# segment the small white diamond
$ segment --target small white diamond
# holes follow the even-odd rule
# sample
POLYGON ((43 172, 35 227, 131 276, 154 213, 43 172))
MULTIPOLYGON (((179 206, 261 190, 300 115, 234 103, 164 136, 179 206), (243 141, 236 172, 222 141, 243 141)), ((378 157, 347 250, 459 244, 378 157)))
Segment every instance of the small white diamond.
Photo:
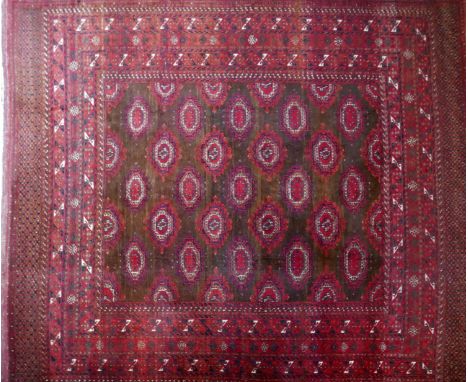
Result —
POLYGON ((91 39, 93 40, 91 40, 94 45, 98 45, 100 42, 100 38, 97 36, 95 36, 91 39))
POLYGON ((381 38, 377 38, 375 42, 377 46, 381 46, 383 44, 383 40, 381 38))
POLYGON ((145 342, 140 340, 137 345, 138 349, 141 350, 145 349, 146 345, 145 342))
POLYGON ((415 275, 413 275, 409 280, 409 282, 412 287, 416 287, 419 283, 419 280, 417 276, 415 275))
POLYGON ((77 106, 75 105, 70 108, 70 112, 73 116, 77 116, 80 112, 80 108, 77 106))
POLYGON ((405 50, 403 54, 403 55, 406 59, 410 59, 414 57, 414 53, 413 52, 409 50, 405 50))
POLYGON ((176 45, 178 42, 179 41, 177 36, 173 35, 171 38, 171 43, 174 45, 176 45))
POLYGON ((69 69, 72 71, 76 71, 78 69, 78 65, 79 66, 77 61, 72 61, 69 65, 69 69))
POLYGON ((405 95, 404 98, 406 102, 410 103, 414 102, 415 98, 415 96, 409 93, 405 95))
POLYGON ((254 35, 250 35, 248 38, 248 41, 250 45, 254 45, 257 41, 257 39, 254 35))
POLYGON ((348 345, 346 343, 342 343, 341 348, 342 351, 345 352, 348 350, 348 345))
POLYGON ((411 327, 410 327, 408 331, 411 336, 415 336, 418 332, 417 328, 413 326, 411 327))
POLYGON ((138 45, 140 41, 140 40, 138 36, 134 36, 132 40, 132 41, 134 45, 138 45))

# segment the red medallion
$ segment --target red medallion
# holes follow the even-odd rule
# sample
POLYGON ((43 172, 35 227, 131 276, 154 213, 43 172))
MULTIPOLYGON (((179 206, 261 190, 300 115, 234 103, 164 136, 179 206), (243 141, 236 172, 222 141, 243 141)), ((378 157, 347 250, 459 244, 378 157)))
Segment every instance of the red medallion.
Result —
POLYGON ((280 244, 284 237, 288 227, 288 222, 284 215, 284 212, 281 206, 270 198, 266 198, 268 199, 260 206, 257 209, 249 219, 249 226, 252 232, 261 246, 266 249, 267 252, 270 252, 280 244))

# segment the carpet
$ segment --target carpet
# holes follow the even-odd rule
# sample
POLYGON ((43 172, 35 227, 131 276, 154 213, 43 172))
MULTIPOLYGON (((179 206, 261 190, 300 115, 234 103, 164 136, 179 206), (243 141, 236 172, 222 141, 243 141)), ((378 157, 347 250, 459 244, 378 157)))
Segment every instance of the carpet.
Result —
POLYGON ((5 6, 6 77, 5 190, 3 214, 3 381, 375 381, 462 381, 465 373, 465 236, 464 3, 452 1, 308 1, 294 2, 240 1, 142 2, 9 0, 5 6))

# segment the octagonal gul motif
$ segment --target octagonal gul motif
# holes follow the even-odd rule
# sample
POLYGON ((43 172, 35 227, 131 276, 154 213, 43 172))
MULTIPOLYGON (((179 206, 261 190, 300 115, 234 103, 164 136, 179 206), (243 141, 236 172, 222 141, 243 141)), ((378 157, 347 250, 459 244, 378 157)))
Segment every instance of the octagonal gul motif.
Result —
POLYGON ((190 237, 184 240, 182 244, 179 248, 177 252, 177 261, 180 272, 184 279, 190 283, 196 281, 201 271, 203 263, 203 254, 199 245, 195 239, 190 237))
POLYGON ((227 210, 224 205, 215 197, 213 201, 200 213, 197 219, 197 230, 203 238, 206 244, 213 248, 217 249, 223 246, 232 228, 232 222, 227 210))
POLYGON ((380 86, 374 83, 370 83, 368 84, 362 85, 359 87, 361 91, 361 93, 370 105, 371 105, 376 108, 379 106, 380 98, 380 86))
POLYGON ((288 97, 282 107, 280 117, 280 122, 282 130, 293 139, 299 139, 303 137, 308 128, 308 119, 307 110, 305 105, 302 99, 298 95, 294 95, 288 97))
POLYGON ((128 206, 133 209, 139 209, 143 205, 147 198, 148 188, 148 182, 146 177, 142 170, 138 167, 134 167, 129 173, 126 178, 124 186, 124 194, 125 200, 128 206))
POLYGON ((297 212, 303 212, 310 202, 312 195, 312 183, 310 178, 306 171, 300 166, 292 166, 284 177, 283 182, 283 194, 286 201, 291 210, 297 212))
POLYGON ((199 204, 202 197, 203 187, 202 179, 200 175, 196 169, 192 167, 186 167, 178 177, 176 183, 176 193, 179 199, 184 207, 189 210, 196 208, 199 204))
POLYGON ((247 240, 241 237, 238 237, 232 241, 227 251, 227 259, 229 272, 231 280, 239 287, 245 287, 253 275, 254 267, 254 255, 253 248, 247 240))
POLYGON ((316 303, 335 303, 340 302, 344 300, 344 296, 341 287, 334 274, 328 272, 319 276, 313 284, 310 291, 309 300, 316 303))
POLYGON ((198 152, 199 160, 207 173, 213 176, 215 181, 217 177, 223 174, 228 165, 232 155, 232 151, 224 134, 216 129, 215 129, 205 136, 199 147, 198 152))
POLYGON ((132 138, 138 138, 145 134, 149 127, 150 123, 150 111, 149 106, 146 100, 142 97, 135 97, 129 104, 127 108, 126 115, 126 123, 127 131, 132 138))
POLYGON ((284 237, 288 227, 288 222, 284 215, 284 212, 281 206, 270 198, 266 198, 268 199, 260 206, 257 209, 249 219, 249 226, 252 232, 261 246, 270 252, 280 244, 284 237))
POLYGON ((254 198, 256 189, 255 180, 249 168, 245 166, 239 165, 230 172, 226 185, 229 204, 237 210, 246 210, 251 204, 254 198))
POLYGON ((207 104, 213 108, 220 108, 224 103, 227 97, 228 93, 229 86, 222 82, 218 82, 212 81, 214 82, 202 82, 200 85, 201 94, 204 100, 207 104))
POLYGON ((124 268, 126 278, 128 282, 133 283, 140 282, 143 278, 146 270, 147 264, 147 253, 145 248, 142 242, 139 238, 134 237, 128 244, 124 250, 123 255, 124 268))
POLYGON ((232 294, 230 291, 229 285, 221 274, 219 274, 218 268, 214 267, 214 274, 208 278, 205 288, 202 291, 202 300, 206 303, 224 303, 228 301, 232 300, 232 294))
POLYGON ((368 212, 365 224, 368 237, 370 241, 376 250, 381 251, 383 247, 384 243, 385 227, 385 216, 383 207, 382 203, 378 199, 371 207, 368 212))
POLYGON ((127 87, 126 84, 121 83, 116 81, 111 81, 107 80, 104 86, 104 96, 106 101, 110 104, 114 106, 122 99, 124 94, 127 87))
POLYGON ((164 178, 172 172, 176 167, 180 157, 180 153, 179 144, 177 139, 172 132, 171 132, 163 125, 161 130, 157 134, 153 142, 149 147, 149 155, 152 164, 157 173, 164 178))
POLYGON ((361 241, 356 237, 352 237, 347 243, 341 257, 341 265, 346 283, 353 288, 358 288, 361 286, 367 275, 368 265, 368 255, 361 241))
POLYGON ((114 246, 119 239, 123 230, 123 221, 122 217, 120 213, 115 206, 111 204, 107 204, 102 214, 102 236, 106 246, 110 247, 114 246))
POLYGON ((338 117, 339 125, 340 129, 345 137, 351 141, 358 139, 362 132, 364 125, 364 118, 361 104, 353 95, 349 95, 341 101, 338 111, 338 117))
POLYGON ((259 132, 251 144, 248 149, 248 154, 249 158, 268 180, 270 180, 279 173, 283 166, 285 160, 286 152, 282 139, 276 132, 272 131, 267 127, 267 128, 259 132))
POLYGON ((166 276, 161 272, 161 276, 157 277, 149 297, 150 302, 157 304, 165 304, 177 302, 179 298, 176 285, 170 278, 166 276))
POLYGON ((118 284, 113 274, 106 274, 102 282, 101 291, 102 300, 106 303, 111 303, 116 302, 118 298, 119 292, 118 284))
POLYGON ((233 135, 237 139, 245 138, 251 131, 255 123, 255 115, 253 107, 249 99, 241 94, 235 94, 230 100, 226 106, 225 115, 225 123, 228 129, 233 135))
POLYGON ((366 197, 366 181, 363 173, 355 166, 351 166, 344 172, 341 178, 340 183, 340 194, 342 202, 349 211, 353 212, 357 212, 363 205, 365 201, 366 197))
POLYGON ((336 98, 337 86, 331 83, 313 83, 308 86, 308 94, 311 101, 314 105, 323 111, 329 108, 334 102, 336 98))
POLYGON ((111 176, 117 174, 125 158, 126 151, 123 145, 122 141, 119 136, 111 131, 108 131, 107 134, 104 147, 104 166, 106 175, 111 176))
POLYGON ((280 279, 273 274, 270 268, 266 274, 263 277, 255 286, 254 292, 251 298, 252 302, 261 303, 277 303, 286 301, 288 298, 284 290, 284 287, 280 279))
POLYGON ((280 99, 281 91, 281 85, 277 82, 256 82, 249 86, 252 94, 257 101, 261 107, 269 109, 276 105, 280 99))
POLYGON ((330 176, 336 172, 342 155, 342 150, 336 137, 330 132, 323 129, 314 133, 307 148, 307 155, 311 163, 313 169, 318 175, 325 176, 330 176))
POLYGON ((379 272, 379 274, 376 274, 371 282, 368 284, 364 298, 364 300, 370 302, 379 304, 383 304, 385 300, 385 289, 382 280, 382 272, 379 272))
POLYGON ((380 178, 383 170, 384 162, 384 150, 380 132, 378 128, 373 129, 367 138, 362 151, 362 156, 365 161, 368 168, 372 175, 377 178, 380 178))
POLYGON ((158 101, 164 108, 171 105, 175 100, 179 94, 180 86, 176 82, 164 81, 158 81, 150 85, 150 89, 156 97, 158 101))
POLYGON ((285 264, 286 272, 292 286, 297 289, 303 287, 308 280, 310 276, 312 268, 311 259, 311 247, 301 238, 295 237, 288 245, 284 252, 285 264))
POLYGON ((327 200, 324 200, 318 204, 308 221, 308 228, 313 238, 319 245, 325 249, 331 248, 336 246, 341 237, 343 221, 338 208, 334 203, 327 200))
POLYGON ((161 253, 164 248, 170 247, 177 236, 180 226, 180 221, 176 211, 171 202, 162 200, 155 205, 150 215, 148 224, 152 239, 155 243, 161 247, 161 253))
POLYGON ((195 97, 189 96, 184 99, 181 104, 178 110, 177 119, 177 125, 182 134, 187 138, 193 138, 200 131, 202 127, 203 117, 203 110, 199 102, 195 97))

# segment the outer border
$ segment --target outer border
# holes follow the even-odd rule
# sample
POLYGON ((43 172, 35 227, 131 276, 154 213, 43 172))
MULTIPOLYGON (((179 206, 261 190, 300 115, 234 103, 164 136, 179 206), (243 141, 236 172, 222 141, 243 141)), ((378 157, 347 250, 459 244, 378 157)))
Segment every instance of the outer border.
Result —
MULTIPOLYGON (((32 72, 42 73, 42 53, 32 45, 28 33, 37 33, 41 42, 42 22, 40 9, 52 5, 75 5, 74 0, 6 0, 4 6, 4 22, 3 35, 5 59, 4 70, 6 81, 4 180, 2 220, 3 224, 2 239, 2 305, 4 309, 2 316, 2 381, 27 380, 39 381, 47 378, 45 367, 47 363, 47 335, 44 327, 47 302, 46 285, 40 276, 47 266, 42 255, 44 247, 37 243, 26 245, 27 252, 18 251, 16 237, 23 245, 25 241, 18 228, 19 222, 13 217, 17 208, 35 206, 33 219, 38 228, 37 237, 47 237, 42 224, 47 217, 48 201, 34 198, 50 185, 44 182, 44 169, 38 165, 37 156, 27 156, 27 142, 36 135, 44 134, 43 128, 45 99, 36 99, 32 87, 44 87, 43 78, 32 72), (27 343, 14 335, 17 326, 38 323, 42 326, 37 330, 31 330, 29 336, 35 340, 27 343), (21 190, 25 174, 28 178, 28 184, 42 184, 38 189, 21 190), (27 269, 16 269, 15 265, 21 256, 22 261, 29 262, 27 269), (21 297, 20 303, 13 304, 17 295, 21 297), (42 251, 33 251, 37 244, 42 251)), ((439 243, 438 318, 436 379, 442 381, 460 381, 465 379, 465 241, 465 204, 466 200, 465 191, 465 84, 464 26, 465 2, 455 0, 435 1, 427 5, 421 0, 403 1, 399 5, 415 4, 432 10, 431 57, 433 65, 432 81, 435 109, 436 143, 437 208, 439 243)), ((197 0, 191 2, 201 4, 262 5, 264 1, 209 1, 197 0)), ((379 9, 379 4, 363 1, 333 0, 334 5, 368 6, 372 9, 379 9)), ((393 0, 379 0, 380 5, 393 6, 395 11, 399 10, 393 0)), ((41 145, 38 151, 42 159, 47 157, 47 147, 41 145)), ((177 0, 172 2, 161 0, 160 4, 184 4, 177 0)), ((88 0, 86 4, 102 4, 102 1, 88 0)), ((319 0, 323 5, 332 3, 319 0)))
POLYGON ((442 381, 465 381, 466 357, 466 235, 466 118, 465 114, 466 90, 464 42, 464 23, 465 3, 461 2, 455 6, 444 6, 436 3, 432 9, 431 36, 431 58, 433 62, 433 75, 432 82, 434 99, 435 131, 436 186, 439 245, 438 317, 438 326, 436 356, 436 379, 442 381))

